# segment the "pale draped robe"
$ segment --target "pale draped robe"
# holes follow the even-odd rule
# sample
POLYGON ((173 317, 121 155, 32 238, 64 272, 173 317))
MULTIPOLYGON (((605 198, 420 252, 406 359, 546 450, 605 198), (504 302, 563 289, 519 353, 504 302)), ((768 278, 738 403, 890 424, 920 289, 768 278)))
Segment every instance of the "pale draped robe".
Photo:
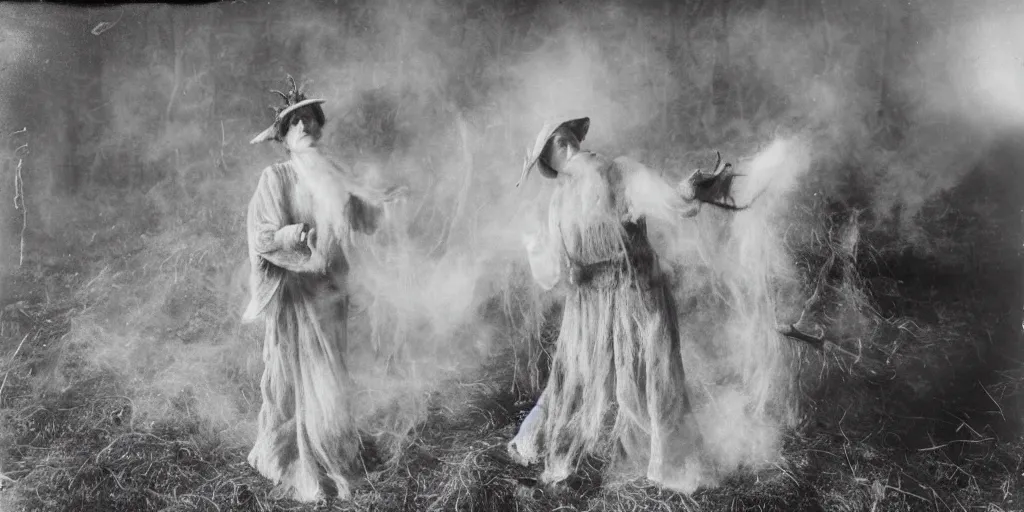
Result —
POLYGON ((695 491, 703 471, 700 452, 701 438, 686 390, 677 319, 671 290, 646 233, 648 216, 672 221, 697 214, 699 203, 685 200, 693 195, 685 181, 679 188, 671 186, 641 164, 622 158, 614 160, 584 150, 570 159, 552 197, 546 229, 526 243, 534 279, 546 290, 560 286, 566 294, 562 322, 550 375, 542 396, 509 446, 510 454, 522 464, 544 461, 543 482, 565 480, 583 456, 609 450, 621 469, 644 476, 666 487, 686 492, 695 491), (581 265, 570 271, 569 260, 581 265), (601 268, 601 261, 610 261, 610 267, 601 268))
POLYGON ((262 400, 256 440, 247 462, 299 501, 313 501, 331 492, 344 499, 350 497, 349 479, 356 469, 360 441, 351 416, 352 386, 345 360, 347 341, 349 246, 353 232, 372 233, 376 228, 378 194, 358 186, 340 169, 320 155, 314 147, 290 141, 291 160, 264 168, 247 212, 251 299, 244 315, 244 321, 265 320, 263 358, 265 366, 261 384, 262 400), (316 228, 318 243, 313 251, 298 236, 304 228, 316 228))

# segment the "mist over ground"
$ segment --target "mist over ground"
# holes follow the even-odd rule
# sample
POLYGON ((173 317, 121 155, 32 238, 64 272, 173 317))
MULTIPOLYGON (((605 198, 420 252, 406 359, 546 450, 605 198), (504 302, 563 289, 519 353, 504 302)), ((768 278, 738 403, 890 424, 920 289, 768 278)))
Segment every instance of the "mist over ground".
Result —
MULTIPOLYGON (((24 197, 24 209, 7 199, 0 202, 2 305, 66 303, 66 330, 51 340, 32 335, 11 383, 0 389, 0 407, 22 397, 87 390, 130 403, 132 428, 194 415, 240 454, 251 441, 259 398, 261 327, 239 324, 248 294, 244 212, 262 169, 287 157, 280 145, 247 143, 268 125, 289 73, 325 105, 324 151, 377 186, 406 185, 410 196, 390 209, 383 231, 361 241, 354 275, 351 366, 359 383, 359 421, 395 459, 411 446, 433 407, 455 407, 465 401, 451 382, 479 382, 529 401, 541 390, 559 296, 541 291, 530 279, 520 235, 539 226, 554 184, 537 175, 516 189, 524 156, 545 119, 589 116, 592 128, 583 146, 611 156, 629 155, 675 182, 714 164, 716 150, 737 167, 737 203, 756 202, 736 215, 707 208, 695 219, 654 223, 653 236, 675 285, 689 382, 714 459, 723 472, 782 463, 788 429, 808 421, 853 364, 778 335, 775 326, 797 321, 826 254, 840 250, 839 232, 860 236, 847 249, 857 268, 832 279, 839 294, 823 317, 830 337, 848 351, 894 332, 874 348, 896 358, 905 335, 892 324, 898 316, 920 323, 919 340, 946 327, 941 305, 923 305, 930 313, 894 306, 898 280, 922 286, 923 263, 1004 277, 1018 273, 1024 85, 1024 7, 1015 2, 789 2, 509 2, 388 0, 377 2, 224 3, 188 6, 127 4, 98 8, 43 4, 0 5, 0 94, 5 122, 0 198, 24 197)), ((974 340, 959 345, 965 352, 995 352, 1009 372, 1020 355, 1001 317, 984 348, 974 340)), ((12 370, 25 327, 5 313, 2 343, 12 370)), ((910 387, 931 388, 961 372, 949 362, 910 387)), ((992 298, 1019 312, 1019 291, 993 291, 992 298)), ((16 428, 0 429, 0 440, 20 439, 16 428)), ((977 381, 997 371, 982 361, 977 381)))

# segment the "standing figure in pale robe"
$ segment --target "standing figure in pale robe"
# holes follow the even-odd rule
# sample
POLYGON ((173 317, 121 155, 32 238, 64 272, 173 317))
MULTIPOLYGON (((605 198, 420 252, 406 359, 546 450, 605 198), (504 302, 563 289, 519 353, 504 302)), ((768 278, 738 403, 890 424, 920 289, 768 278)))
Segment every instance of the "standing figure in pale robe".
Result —
POLYGON ((718 172, 710 177, 698 172, 675 187, 641 164, 625 158, 612 159, 579 148, 589 129, 589 117, 545 125, 524 167, 521 184, 535 165, 545 177, 558 181, 551 199, 546 229, 524 238, 534 279, 547 291, 560 286, 565 295, 562 323, 548 380, 542 395, 507 448, 513 459, 524 465, 544 460, 543 483, 557 483, 567 478, 584 455, 610 450, 620 469, 639 474, 667 488, 689 493, 698 488, 707 472, 701 452, 702 437, 691 408, 685 382, 677 319, 671 288, 661 271, 657 255, 648 240, 647 221, 650 217, 671 222, 698 214, 702 201, 731 209, 718 199, 728 199, 729 174, 718 172))
POLYGON ((325 118, 318 99, 308 99, 293 86, 273 125, 251 141, 255 143, 270 140, 284 143, 290 159, 264 169, 247 211, 251 298, 242 320, 266 322, 263 358, 265 366, 261 384, 262 400, 256 440, 247 462, 279 486, 275 491, 309 503, 333 494, 344 500, 350 497, 349 479, 354 473, 360 443, 350 411, 353 389, 346 365, 348 294, 346 282, 350 263, 351 236, 354 232, 373 233, 386 196, 360 185, 348 173, 321 154, 317 148, 325 118))

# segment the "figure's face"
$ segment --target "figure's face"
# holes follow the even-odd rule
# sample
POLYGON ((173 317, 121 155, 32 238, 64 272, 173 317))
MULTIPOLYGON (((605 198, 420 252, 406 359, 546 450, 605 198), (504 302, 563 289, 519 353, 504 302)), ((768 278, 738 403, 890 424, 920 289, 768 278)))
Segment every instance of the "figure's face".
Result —
POLYGON ((579 151, 579 142, 568 128, 562 127, 555 131, 551 137, 547 149, 542 156, 546 164, 559 173, 565 173, 570 159, 579 151))
POLYGON ((288 114, 284 121, 283 134, 285 139, 290 137, 294 138, 302 135, 297 133, 292 133, 293 128, 301 126, 302 130, 315 141, 320 140, 322 133, 322 125, 319 118, 311 106, 305 106, 288 114))

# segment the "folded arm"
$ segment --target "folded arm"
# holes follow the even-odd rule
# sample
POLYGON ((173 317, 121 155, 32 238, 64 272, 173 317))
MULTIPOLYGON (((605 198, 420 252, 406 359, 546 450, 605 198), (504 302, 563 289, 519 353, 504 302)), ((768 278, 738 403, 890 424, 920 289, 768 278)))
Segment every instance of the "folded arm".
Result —
POLYGON ((256 240, 253 250, 256 255, 281 268, 294 272, 306 273, 315 272, 322 272, 325 268, 323 256, 319 251, 312 250, 307 242, 309 232, 304 224, 292 224, 275 230, 272 226, 261 230, 257 227, 256 240))
POLYGON ((324 256, 318 251, 311 249, 313 237, 304 224, 286 224, 285 213, 285 187, 279 177, 272 169, 267 169, 261 177, 256 193, 250 202, 248 216, 249 245, 250 253, 257 264, 261 259, 283 269, 294 272, 322 272, 326 269, 324 256))

